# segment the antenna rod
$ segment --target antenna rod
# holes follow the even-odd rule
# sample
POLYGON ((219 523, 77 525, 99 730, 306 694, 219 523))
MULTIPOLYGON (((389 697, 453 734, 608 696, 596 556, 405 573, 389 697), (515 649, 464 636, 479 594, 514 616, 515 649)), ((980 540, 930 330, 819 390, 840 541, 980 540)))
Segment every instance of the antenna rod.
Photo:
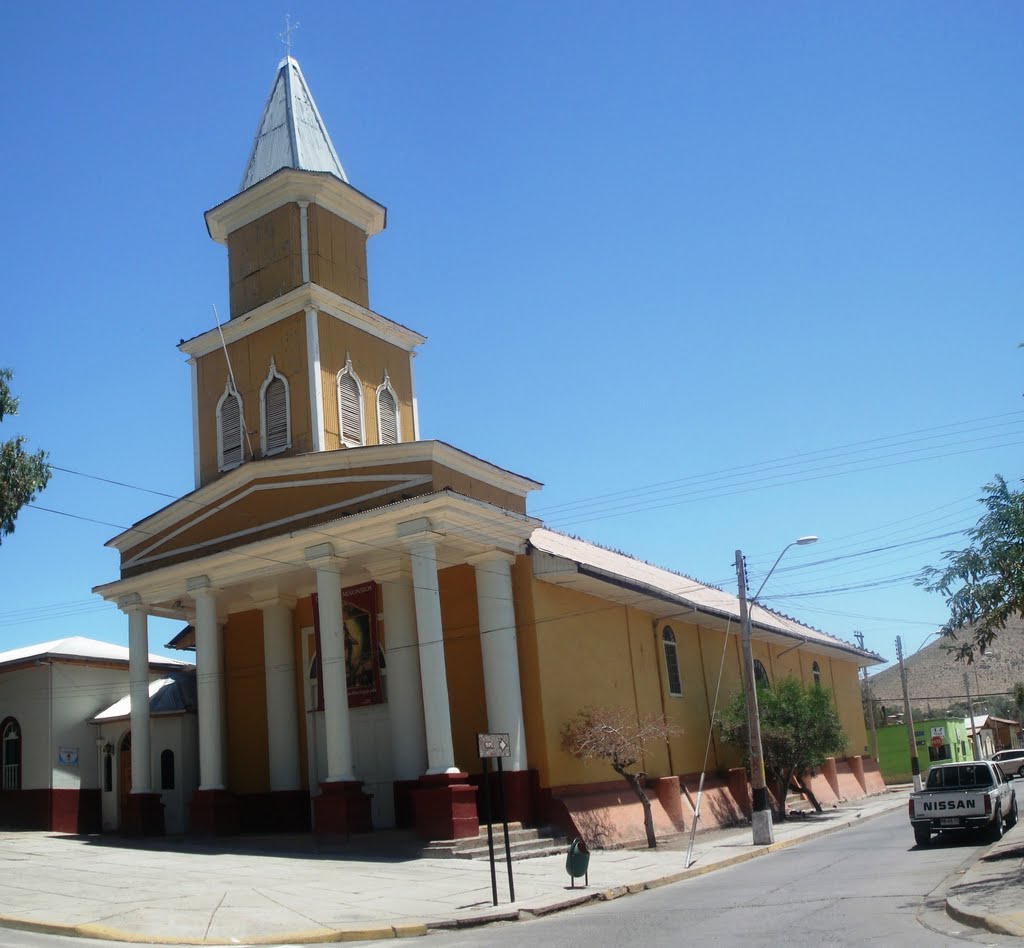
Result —
MULTIPOLYGON (((237 396, 238 392, 233 371, 216 304, 212 304, 212 306, 228 369, 231 389, 237 396)), ((253 451, 247 427, 245 423, 244 414, 240 410, 240 420, 242 429, 244 433, 250 456, 250 460, 255 460, 255 455, 253 451)))

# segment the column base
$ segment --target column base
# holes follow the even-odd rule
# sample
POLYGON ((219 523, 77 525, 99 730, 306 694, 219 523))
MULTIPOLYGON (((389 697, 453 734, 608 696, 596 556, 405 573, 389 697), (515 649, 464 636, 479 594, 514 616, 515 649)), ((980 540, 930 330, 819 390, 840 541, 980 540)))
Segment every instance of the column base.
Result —
POLYGON ((412 791, 416 835, 425 840, 445 840, 479 836, 479 821, 476 803, 477 789, 469 784, 467 773, 427 775, 420 778, 418 788, 412 791))
POLYGON ((122 815, 120 830, 122 834, 130 836, 160 836, 165 834, 164 817, 164 806, 161 800, 161 793, 150 793, 128 794, 122 815))
POLYGON ((190 811, 190 831, 195 834, 224 836, 236 834, 239 830, 239 810, 238 803, 233 794, 225 790, 206 790, 198 789, 193 795, 190 811))
POLYGON ((297 833, 310 831, 310 796, 306 790, 288 790, 235 796, 239 807, 239 830, 244 833, 297 833))
POLYGON ((319 836, 371 832, 373 828, 371 813, 371 796, 362 792, 362 783, 357 781, 334 781, 320 784, 321 795, 313 798, 313 833, 319 836))

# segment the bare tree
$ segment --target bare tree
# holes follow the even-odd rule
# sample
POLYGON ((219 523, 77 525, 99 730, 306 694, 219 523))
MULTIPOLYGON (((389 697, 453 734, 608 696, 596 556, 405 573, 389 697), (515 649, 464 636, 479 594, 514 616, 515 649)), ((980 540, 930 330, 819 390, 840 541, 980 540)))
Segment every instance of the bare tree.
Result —
POLYGON ((603 759, 608 761, 615 772, 625 779, 643 807, 645 831, 649 848, 657 848, 650 801, 644 786, 646 775, 643 771, 631 770, 642 758, 645 743, 665 741, 679 730, 662 717, 655 715, 639 715, 620 707, 590 707, 582 710, 564 726, 562 733, 562 749, 578 759, 603 759))

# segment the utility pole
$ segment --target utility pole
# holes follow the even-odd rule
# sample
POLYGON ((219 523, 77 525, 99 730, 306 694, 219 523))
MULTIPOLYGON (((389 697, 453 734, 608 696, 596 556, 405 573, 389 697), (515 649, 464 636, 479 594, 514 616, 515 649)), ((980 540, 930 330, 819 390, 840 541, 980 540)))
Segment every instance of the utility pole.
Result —
MULTIPOLYGON (((863 669, 863 679, 866 692, 867 705, 871 731, 873 759, 878 763, 878 749, 875 718, 874 700, 866 665, 863 669)), ((864 647, 864 634, 858 631, 853 633, 858 641, 859 646, 863 651, 864 647)))
POLYGON ((981 746, 980 735, 976 726, 976 722, 975 711, 971 695, 969 684, 969 675, 965 671, 963 678, 967 700, 968 708, 970 716, 975 760, 981 760, 983 755, 981 746))
POLYGON ((741 635, 748 724, 752 797, 752 828, 754 845, 771 845, 774 841, 772 818, 768 803, 762 746, 756 682, 752 652, 752 631, 747 599, 746 572, 744 559, 741 550, 735 552, 735 561, 738 585, 741 626, 741 635))
POLYGON ((896 636, 896 648, 900 669, 900 674, 903 694, 905 717, 905 721, 907 729, 911 768, 915 792, 922 791, 922 785, 912 711, 909 698, 908 681, 904 660, 901 637, 896 636))

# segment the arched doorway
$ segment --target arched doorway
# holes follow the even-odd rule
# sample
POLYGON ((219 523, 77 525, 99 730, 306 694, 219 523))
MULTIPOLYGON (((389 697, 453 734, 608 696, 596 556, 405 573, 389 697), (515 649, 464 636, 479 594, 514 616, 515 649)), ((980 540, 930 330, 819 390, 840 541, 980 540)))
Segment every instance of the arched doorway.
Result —
POLYGON ((119 822, 123 827, 124 815, 127 810, 127 803, 132 784, 131 773, 131 735, 129 730, 121 739, 118 750, 118 816, 119 822))

